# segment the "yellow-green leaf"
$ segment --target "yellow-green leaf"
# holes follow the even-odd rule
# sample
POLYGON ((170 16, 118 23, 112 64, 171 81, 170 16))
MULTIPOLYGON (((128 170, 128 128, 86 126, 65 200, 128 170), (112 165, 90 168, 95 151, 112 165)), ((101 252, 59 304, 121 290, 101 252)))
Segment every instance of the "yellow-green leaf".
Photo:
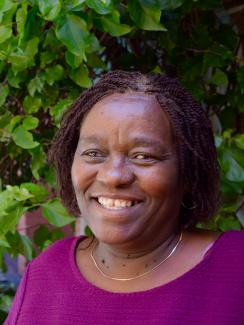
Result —
POLYGON ((25 130, 23 126, 21 125, 20 125, 16 128, 15 128, 12 134, 13 139, 16 144, 22 148, 27 149, 29 149, 37 147, 39 144, 39 143, 33 140, 33 136, 29 131, 25 130))

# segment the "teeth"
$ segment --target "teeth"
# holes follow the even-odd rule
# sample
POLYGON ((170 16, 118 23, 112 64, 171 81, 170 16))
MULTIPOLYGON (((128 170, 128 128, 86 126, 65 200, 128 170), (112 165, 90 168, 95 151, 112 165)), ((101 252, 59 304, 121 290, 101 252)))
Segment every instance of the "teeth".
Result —
POLYGON ((131 207, 134 204, 138 202, 135 202, 126 200, 114 199, 102 197, 98 197, 98 202, 103 206, 110 209, 119 209, 127 207, 131 207))

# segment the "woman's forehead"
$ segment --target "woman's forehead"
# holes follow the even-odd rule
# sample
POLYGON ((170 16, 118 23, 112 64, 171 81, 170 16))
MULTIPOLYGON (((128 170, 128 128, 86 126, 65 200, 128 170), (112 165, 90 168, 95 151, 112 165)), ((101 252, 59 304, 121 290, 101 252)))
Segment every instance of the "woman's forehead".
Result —
POLYGON ((125 93, 116 93, 105 97, 98 101, 86 114, 83 120, 82 124, 84 124, 87 119, 90 120, 98 119, 105 115, 109 120, 122 118, 127 119, 134 117, 142 119, 149 116, 155 116, 164 121, 168 120, 167 116, 160 106, 155 96, 143 93, 144 92, 127 92, 125 93))
POLYGON ((167 117, 154 96, 141 93, 132 92, 128 93, 111 95, 103 99, 94 105, 92 109, 88 112, 81 126, 81 137, 111 137, 116 134, 120 138, 125 136, 142 137, 151 139, 166 140, 171 138, 171 128, 167 117))

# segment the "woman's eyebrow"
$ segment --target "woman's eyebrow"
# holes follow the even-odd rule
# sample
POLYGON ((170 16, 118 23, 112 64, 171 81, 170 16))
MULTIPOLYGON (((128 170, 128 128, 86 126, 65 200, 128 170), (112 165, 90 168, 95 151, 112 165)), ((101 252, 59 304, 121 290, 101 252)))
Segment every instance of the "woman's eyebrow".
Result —
POLYGON ((162 147, 164 148, 166 144, 164 143, 166 142, 155 139, 151 139, 147 137, 135 137, 131 138, 131 139, 134 146, 152 147, 157 147, 162 148, 162 147))
POLYGON ((102 137, 95 135, 91 135, 89 136, 80 136, 79 141, 82 144, 99 143, 104 143, 104 139, 102 137))
MULTIPOLYGON (((165 148, 166 146, 165 142, 156 139, 152 139, 147 137, 139 136, 135 136, 137 137, 131 137, 130 140, 132 146, 152 147, 157 148, 165 148)), ((106 141, 107 140, 102 137, 97 135, 91 135, 87 136, 80 136, 79 143, 83 145, 98 143, 99 144, 104 144, 106 141)))

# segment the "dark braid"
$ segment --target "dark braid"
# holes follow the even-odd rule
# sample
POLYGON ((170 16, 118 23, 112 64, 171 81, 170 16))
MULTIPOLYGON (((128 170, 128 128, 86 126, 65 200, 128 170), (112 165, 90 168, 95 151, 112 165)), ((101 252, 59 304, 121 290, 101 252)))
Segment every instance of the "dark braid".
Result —
POLYGON ((75 151, 78 143, 80 127, 85 113, 89 111, 95 104, 103 98, 115 93, 138 92, 154 95, 161 107, 168 116, 177 144, 180 166, 180 176, 182 184, 184 184, 185 192, 183 198, 184 205, 181 209, 181 220, 183 225, 194 225, 196 222, 205 220, 212 216, 216 210, 219 200, 219 172, 215 146, 210 122, 204 110, 185 89, 181 87, 177 80, 158 74, 152 74, 144 75, 139 72, 114 71, 104 74, 96 84, 89 89, 83 92, 80 96, 65 114, 62 120, 61 126, 54 140, 50 153, 50 159, 55 162, 60 189, 60 194, 62 201, 72 214, 79 215, 79 211, 74 192, 71 179, 71 168, 75 151))

